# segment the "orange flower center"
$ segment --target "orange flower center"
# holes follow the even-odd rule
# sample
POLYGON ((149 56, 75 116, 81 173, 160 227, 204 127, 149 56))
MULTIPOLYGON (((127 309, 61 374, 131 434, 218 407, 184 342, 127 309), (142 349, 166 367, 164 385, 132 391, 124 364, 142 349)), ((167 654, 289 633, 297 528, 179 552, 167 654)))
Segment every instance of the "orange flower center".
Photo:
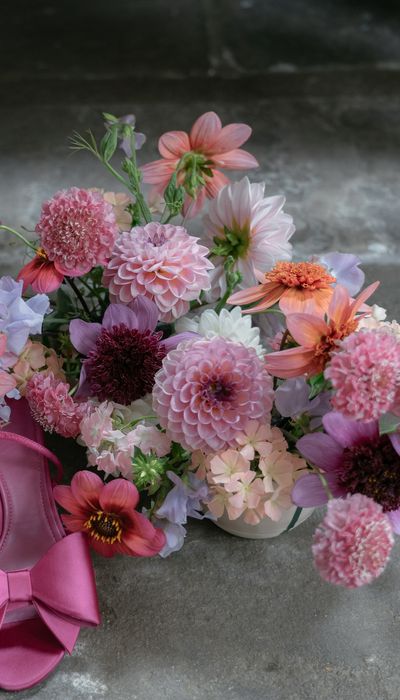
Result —
POLYGON ((46 260, 48 260, 48 257, 45 251, 42 247, 40 247, 36 249, 36 254, 37 256, 42 258, 46 260))
POLYGON ((315 348, 315 358, 320 361, 320 372, 324 369, 329 360, 332 353, 337 347, 340 341, 352 333, 357 329, 358 321, 353 319, 339 327, 332 321, 330 322, 328 335, 322 336, 320 341, 315 348))
POLYGON ((310 290, 326 289, 337 280, 327 272, 326 268, 319 264, 308 262, 278 262, 271 271, 265 274, 266 281, 278 283, 290 288, 297 287, 310 290))
POLYGON ((121 541, 122 531, 122 527, 120 519, 114 515, 100 510, 91 515, 84 525, 91 537, 104 543, 108 544, 112 544, 116 541, 121 541))

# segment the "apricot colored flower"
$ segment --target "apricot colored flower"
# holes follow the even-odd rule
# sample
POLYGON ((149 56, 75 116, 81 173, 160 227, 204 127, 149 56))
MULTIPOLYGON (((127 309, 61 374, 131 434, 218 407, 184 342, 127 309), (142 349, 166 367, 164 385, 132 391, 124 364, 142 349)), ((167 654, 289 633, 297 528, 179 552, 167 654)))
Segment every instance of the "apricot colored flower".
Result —
POLYGON ((260 273, 256 274, 262 284, 233 294, 227 301, 232 304, 246 305, 259 301, 257 305, 247 310, 243 313, 254 313, 266 310, 279 301, 280 308, 284 314, 303 313, 323 315, 328 309, 333 293, 336 279, 328 273, 326 267, 314 262, 278 262, 272 270, 264 274, 260 273))
POLYGON ((190 208, 190 215, 194 216, 202 207, 206 197, 214 198, 222 187, 230 181, 219 169, 242 170, 258 167, 258 162, 253 156, 239 147, 249 139, 252 130, 248 125, 235 123, 222 127, 221 120, 215 112, 207 112, 197 119, 189 134, 183 131, 173 131, 165 133, 160 137, 158 147, 162 158, 142 166, 143 182, 154 185, 158 192, 163 192, 174 172, 178 171, 178 182, 183 185, 187 193, 184 208, 186 214, 190 208))
POLYGON ((71 514, 62 515, 63 523, 70 532, 83 531, 88 536, 89 544, 98 552, 104 556, 111 557, 117 552, 131 556, 152 556, 159 553, 165 544, 165 536, 162 530, 157 528, 143 515, 136 510, 139 500, 139 493, 135 485, 124 479, 116 479, 106 484, 95 474, 83 469, 74 475, 70 486, 56 486, 53 491, 56 501, 71 514))
POLYGON ((343 286, 337 285, 330 303, 326 320, 318 316, 302 313, 292 313, 287 318, 287 328, 291 336, 299 346, 266 355, 266 368, 271 375, 281 378, 297 377, 303 375, 313 376, 322 372, 329 361, 332 353, 339 347, 340 341, 355 331, 358 325, 357 313, 365 302, 379 286, 379 281, 369 286, 353 301, 348 292, 343 286))
POLYGON ((58 357, 54 349, 45 347, 43 344, 29 339, 26 344, 16 363, 13 367, 13 375, 16 381, 17 387, 22 396, 25 394, 27 384, 35 372, 52 372, 54 377, 64 382, 65 380, 65 374, 62 368, 63 360, 58 357))

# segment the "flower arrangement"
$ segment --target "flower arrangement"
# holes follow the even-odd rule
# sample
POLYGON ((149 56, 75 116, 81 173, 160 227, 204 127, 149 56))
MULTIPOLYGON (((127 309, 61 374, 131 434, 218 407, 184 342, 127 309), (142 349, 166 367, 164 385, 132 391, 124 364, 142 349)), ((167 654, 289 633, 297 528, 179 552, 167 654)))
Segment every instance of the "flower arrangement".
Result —
POLYGON ((222 171, 256 169, 257 159, 241 148, 252 132, 246 124, 223 125, 213 111, 198 118, 189 133, 172 130, 159 138, 160 160, 138 166, 137 153, 146 138, 135 130, 135 118, 104 114, 105 134, 99 142, 90 131, 72 138, 72 149, 89 151, 117 180, 124 193, 74 187, 54 194, 38 215, 35 243, 10 226, 0 226, 18 237, 32 254, 15 279, 0 278, 0 418, 4 426, 9 419, 11 402, 24 396, 42 429, 76 441, 86 449, 86 461, 67 485, 55 487, 54 496, 65 512, 62 520, 69 531, 84 531, 91 545, 103 555, 166 556, 182 548, 188 518, 239 519, 255 527, 264 519, 278 520, 296 506, 293 527, 303 508, 328 504, 327 513, 315 534, 312 549, 316 566, 324 580, 351 588, 370 582, 384 570, 400 523, 400 327, 380 307, 367 305, 379 282, 361 290, 365 279, 357 256, 333 253, 300 261, 293 260, 291 241, 295 228, 282 195, 266 196, 264 185, 244 179, 231 183, 222 171), (202 237, 191 234, 191 221, 202 215, 202 237), (119 169, 113 165, 119 147, 125 153, 119 169))

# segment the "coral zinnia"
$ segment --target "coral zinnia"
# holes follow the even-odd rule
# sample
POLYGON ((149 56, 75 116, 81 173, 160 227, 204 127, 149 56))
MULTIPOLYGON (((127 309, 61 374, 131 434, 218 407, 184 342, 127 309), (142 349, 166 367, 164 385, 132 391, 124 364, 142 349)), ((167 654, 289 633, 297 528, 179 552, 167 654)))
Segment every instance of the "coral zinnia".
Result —
POLYGON ((348 417, 357 420, 365 421, 377 419, 386 412, 391 411, 400 400, 400 339, 385 329, 378 331, 361 331, 345 339, 342 343, 338 352, 333 353, 330 364, 325 371, 325 376, 331 381, 335 391, 332 401, 332 406, 348 417))
POLYGON ((63 523, 70 532, 82 531, 87 534, 90 546, 105 557, 112 557, 116 552, 132 556, 152 556, 159 553, 165 544, 165 536, 162 530, 154 527, 146 517, 135 510, 139 500, 139 494, 135 485, 124 479, 116 479, 106 484, 94 473, 82 469, 74 475, 70 486, 56 486, 53 491, 56 501, 71 514, 62 515, 63 523))
MULTIPOLYGON (((208 214, 204 220, 209 241, 206 241, 211 249, 214 245, 222 258, 231 256, 235 259, 234 269, 240 272, 242 277, 239 287, 243 288, 256 283, 255 270, 269 270, 279 260, 290 260, 292 247, 289 241, 295 229, 292 217, 284 213, 282 209, 286 199, 281 195, 268 197, 264 196, 265 185, 261 183, 251 183, 246 176, 242 181, 225 186, 210 204, 208 214)), ((221 268, 221 280, 225 280, 222 263, 217 267, 221 268)), ((221 296, 226 292, 225 286, 221 286, 221 296)))
POLYGON ((64 272, 59 271, 55 263, 48 259, 47 255, 43 249, 41 248, 36 250, 36 256, 26 264, 19 272, 17 278, 18 281, 23 280, 23 291, 25 292, 30 284, 34 292, 41 293, 49 293, 58 289, 61 285, 64 278, 64 272))
POLYGON ((162 159, 154 161, 142 166, 143 181, 155 185, 159 192, 163 192, 174 172, 178 169, 178 182, 184 185, 187 193, 184 211, 190 210, 190 215, 194 216, 201 208, 206 196, 213 199, 222 187, 230 181, 220 172, 219 168, 230 170, 244 170, 258 166, 258 162, 252 155, 238 147, 247 141, 251 134, 251 128, 244 124, 234 123, 223 127, 217 113, 209 112, 199 117, 194 124, 189 135, 182 131, 167 132, 160 137, 158 146, 162 159))
POLYGON ((304 374, 311 376, 318 374, 323 371, 331 356, 332 352, 338 348, 340 341, 355 331, 358 325, 356 315, 364 303, 373 293, 379 285, 378 281, 365 289, 355 300, 351 299, 347 290, 339 285, 336 286, 329 306, 327 322, 322 317, 299 313, 291 314, 286 319, 288 331, 299 347, 292 348, 268 354, 266 358, 266 366, 271 375, 283 378, 297 377, 304 374))
POLYGON ((315 532, 312 550, 316 567, 322 578, 328 582, 350 588, 354 588, 370 583, 383 572, 387 564, 394 541, 393 533, 389 521, 378 504, 364 496, 356 494, 344 500, 331 500, 328 504, 328 511, 324 519, 315 532))
POLYGON ((256 274, 262 284, 236 293, 229 298, 228 303, 244 305, 259 301, 260 303, 245 311, 245 313, 254 313, 265 310, 279 301, 280 308, 285 314, 304 313, 323 315, 327 310, 334 291, 333 286, 336 280, 327 270, 324 266, 314 262, 278 262, 270 272, 256 274))
POLYGON ((95 396, 101 401, 109 400, 126 405, 150 392, 153 388, 154 376, 161 366, 162 361, 169 350, 175 348, 180 342, 194 335, 185 333, 164 339, 161 332, 154 332, 158 319, 158 312, 154 303, 143 297, 138 297, 130 308, 120 304, 111 304, 105 312, 102 324, 86 322, 75 318, 70 324, 70 334, 73 345, 81 354, 87 356, 82 365, 79 390, 76 396, 95 396))
POLYGON ((35 229, 39 233, 41 245, 48 260, 52 261, 58 273, 69 276, 83 275, 97 265, 104 265, 109 258, 118 233, 113 207, 107 203, 99 192, 74 187, 57 193, 52 198, 43 204, 40 219, 35 229))
POLYGON ((205 246, 199 245, 198 238, 191 237, 182 226, 164 225, 152 222, 143 227, 134 227, 130 233, 123 233, 118 239, 112 252, 112 256, 104 274, 104 284, 109 288, 111 300, 127 304, 140 295, 151 298, 157 306, 163 321, 171 322, 189 311, 190 301, 198 299, 201 291, 209 289, 210 285, 208 271, 214 266, 207 258, 209 251, 205 246))
POLYGON ((230 446, 236 446, 236 437, 243 432, 249 419, 266 418, 271 410, 273 396, 272 381, 254 350, 220 337, 215 337, 210 340, 200 340, 180 346, 177 350, 170 352, 163 362, 162 369, 156 374, 153 395, 153 405, 163 427, 168 429, 172 439, 191 451, 201 449, 206 452, 223 450, 230 446))
POLYGON ((396 532, 400 532, 400 457, 393 445, 391 436, 379 435, 379 425, 377 421, 363 422, 351 421, 338 412, 329 412, 322 418, 326 434, 321 432, 307 434, 298 440, 296 447, 304 458, 323 471, 323 479, 316 473, 305 474, 295 484, 292 494, 293 503, 302 507, 316 506, 328 502, 328 491, 335 497, 341 497, 347 494, 359 493, 374 499, 388 515, 396 532))

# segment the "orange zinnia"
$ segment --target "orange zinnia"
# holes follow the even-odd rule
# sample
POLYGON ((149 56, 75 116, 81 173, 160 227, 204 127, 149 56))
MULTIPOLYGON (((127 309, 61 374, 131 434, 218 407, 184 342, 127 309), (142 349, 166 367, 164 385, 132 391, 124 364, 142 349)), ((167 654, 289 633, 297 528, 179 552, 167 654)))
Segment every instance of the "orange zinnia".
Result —
POLYGON ((285 315, 295 313, 306 313, 322 315, 327 311, 334 291, 333 285, 336 281, 335 277, 331 276, 323 265, 311 262, 278 262, 270 272, 257 274, 261 284, 233 294, 228 300, 228 303, 242 305, 248 304, 262 300, 259 304, 243 312, 246 313, 253 313, 265 310, 279 301, 280 308, 285 315))
POLYGON ((379 286, 379 282, 375 282, 364 290, 355 300, 351 298, 348 292, 344 287, 337 285, 334 291, 328 310, 328 320, 326 321, 319 316, 308 314, 297 313, 289 315, 286 320, 289 333, 299 346, 266 355, 266 368, 271 375, 281 378, 291 378, 303 375, 314 376, 323 371, 331 356, 341 340, 355 331, 362 314, 356 318, 356 314, 365 302, 379 286))

